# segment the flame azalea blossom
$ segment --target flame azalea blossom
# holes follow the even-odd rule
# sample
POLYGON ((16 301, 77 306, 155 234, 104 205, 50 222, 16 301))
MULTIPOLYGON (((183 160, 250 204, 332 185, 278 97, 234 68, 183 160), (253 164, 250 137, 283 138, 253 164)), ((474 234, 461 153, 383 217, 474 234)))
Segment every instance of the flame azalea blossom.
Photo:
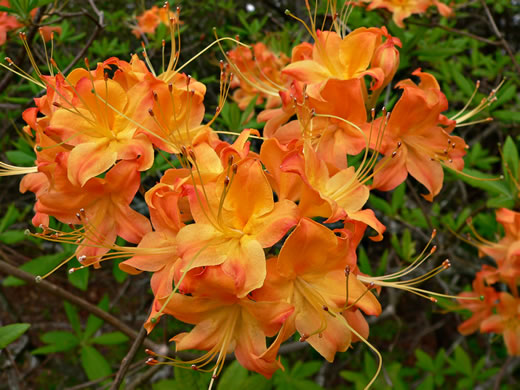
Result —
POLYGON ((198 267, 223 264, 223 271, 234 278, 237 287, 237 292, 239 299, 245 296, 251 291, 262 286, 266 274, 265 255, 263 249, 270 247, 277 243, 289 229, 297 223, 297 210, 295 204, 287 200, 274 202, 271 188, 259 162, 249 158, 235 168, 236 173, 232 178, 222 177, 213 185, 207 185, 201 190, 194 188, 189 195, 192 214, 196 223, 183 227, 177 237, 178 249, 183 262, 183 272, 198 267), (204 192, 208 195, 202 201, 204 192))
POLYGON ((233 94, 233 99, 237 102, 240 109, 244 110, 253 99, 256 99, 256 104, 261 104, 265 98, 267 109, 279 106, 280 102, 279 91, 285 91, 288 78, 282 75, 281 70, 290 60, 282 53, 278 56, 272 52, 262 43, 255 43, 252 51, 246 47, 240 46, 228 53, 228 56, 234 70, 239 76, 235 77, 231 84, 231 88, 239 87, 233 94))
POLYGON ((330 172, 326 163, 318 158, 316 153, 309 144, 305 143, 302 149, 296 151, 287 156, 281 167, 282 171, 298 173, 306 184, 303 188, 299 206, 302 216, 312 217, 319 216, 327 218, 327 222, 333 222, 347 218, 363 222, 375 229, 379 234, 373 240, 381 240, 385 227, 377 219, 372 210, 361 210, 369 196, 369 188, 361 182, 367 178, 360 177, 361 168, 348 167, 334 173, 330 172))
MULTIPOLYGON (((292 306, 282 301, 263 301, 255 297, 254 293, 248 298, 237 298, 235 294, 204 294, 207 296, 198 296, 196 291, 192 291, 192 296, 176 294, 164 305, 164 312, 174 316, 181 321, 196 325, 190 332, 178 334, 172 340, 176 342, 176 350, 196 349, 209 351, 200 358, 185 363, 198 370, 213 372, 214 378, 220 373, 227 353, 234 352, 237 359, 245 368, 259 373, 268 378, 281 366, 280 362, 262 358, 262 354, 267 350, 265 338, 275 336, 282 325, 294 310, 292 306), (215 357, 216 361, 214 368, 206 368, 215 357)), ((225 279, 230 277, 219 267, 207 267, 216 273, 219 279, 225 279)), ((207 274, 203 271, 202 276, 207 274)))
POLYGON ((441 15, 447 17, 452 15, 452 11, 450 7, 438 0, 364 0, 365 3, 369 3, 367 9, 371 10, 379 8, 384 8, 391 12, 393 20, 397 26, 403 28, 404 26, 403 20, 413 14, 420 14, 425 13, 430 6, 436 6, 441 15))
POLYGON ((281 72, 295 79, 309 85, 307 92, 311 97, 319 99, 322 83, 330 79, 347 80, 355 78, 362 78, 366 75, 370 75, 374 81, 372 88, 374 90, 380 88, 385 78, 383 69, 376 67, 371 67, 371 62, 376 49, 381 43, 382 37, 387 31, 376 28, 358 28, 343 38, 335 32, 317 31, 316 34, 312 60, 302 60, 290 64, 281 72))
POLYGON ((498 301, 499 296, 493 287, 487 287, 484 282, 484 272, 478 272, 473 283, 473 291, 460 293, 459 297, 470 297, 479 298, 478 300, 469 300, 465 299, 459 300, 460 307, 471 311, 473 316, 459 325, 458 329, 461 334, 466 335, 470 334, 478 330, 481 324, 484 320, 492 315, 493 309, 498 301), (485 298, 482 301, 480 298, 481 297, 485 298))
POLYGON ((96 178, 91 179, 82 187, 73 185, 68 179, 66 169, 68 156, 64 152, 57 155, 57 164, 55 169, 53 186, 39 193, 35 209, 39 213, 55 216, 62 223, 73 224, 81 223, 84 227, 71 234, 80 240, 76 254, 83 264, 98 263, 100 256, 107 252, 118 236, 132 243, 138 243, 151 229, 148 219, 142 215, 131 209, 129 205, 133 199, 140 185, 140 176, 137 162, 123 161, 117 164, 106 174, 104 179, 96 178))
MULTIPOLYGON (((343 352, 350 346, 352 339, 351 331, 339 317, 343 311, 361 309, 368 315, 378 315, 381 311, 381 306, 373 294, 368 291, 366 286, 358 280, 352 272, 348 276, 348 293, 346 289, 346 280, 345 269, 347 265, 354 267, 356 259, 348 256, 350 243, 348 239, 338 237, 330 230, 324 226, 309 219, 303 218, 284 244, 278 258, 268 260, 268 276, 265 287, 259 293, 265 292, 265 299, 269 299, 268 293, 275 291, 286 296, 287 301, 295 306, 295 311, 284 326, 284 337, 287 337, 296 330, 300 333, 302 341, 307 340, 327 361, 333 361, 336 352, 343 352)), ((351 319, 353 328, 362 330, 366 325, 361 314, 346 314, 347 321, 351 319)))
POLYGON ((380 125, 384 118, 379 118, 373 126, 384 130, 384 137, 380 152, 387 156, 374 168, 376 172, 372 187, 385 191, 391 190, 404 181, 409 174, 426 187, 429 193, 423 196, 430 201, 441 191, 444 176, 442 165, 446 165, 459 171, 465 166, 462 158, 465 154, 466 145, 463 139, 450 134, 451 129, 440 126, 450 122, 440 113, 447 109, 447 101, 433 75, 416 70, 413 74, 420 77, 421 81, 418 86, 410 80, 400 82, 397 87, 403 89, 403 95, 396 104, 386 125, 380 125))
POLYGON ((484 320, 481 324, 481 331, 486 333, 491 332, 503 335, 507 350, 509 355, 516 356, 520 356, 520 299, 502 291, 499 295, 499 301, 497 308, 498 313, 491 316, 484 320))
POLYGON ((516 295, 517 293, 517 283, 520 277, 520 213, 505 209, 499 209, 496 213, 496 220, 504 227, 505 235, 498 243, 493 243, 485 240, 479 247, 480 252, 491 257, 496 261, 498 266, 497 270, 489 275, 487 279, 491 284, 501 280, 505 282, 516 295))
MULTIPOLYGON (((0 45, 4 45, 7 39, 7 32, 11 30, 16 29, 23 25, 18 21, 16 17, 12 16, 7 12, 0 12, 0 45)), ((4 7, 10 7, 9 2, 5 0, 0 1, 0 5, 4 7)))
POLYGON ((58 136, 67 144, 73 146, 68 163, 68 178, 75 185, 84 185, 89 179, 106 171, 118 160, 135 160, 139 162, 139 170, 145 170, 150 168, 153 162, 153 150, 151 142, 144 134, 137 134, 138 127, 131 119, 140 103, 144 85, 139 83, 127 92, 115 81, 110 79, 102 80, 94 80, 84 77, 74 86, 77 93, 77 104, 73 107, 66 106, 54 112, 47 129, 49 135, 58 136))

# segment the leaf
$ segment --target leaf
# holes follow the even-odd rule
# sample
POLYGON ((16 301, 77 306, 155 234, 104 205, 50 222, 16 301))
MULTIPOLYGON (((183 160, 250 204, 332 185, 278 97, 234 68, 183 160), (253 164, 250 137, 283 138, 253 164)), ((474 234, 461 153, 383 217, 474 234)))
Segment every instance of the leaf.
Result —
POLYGON ((391 206, 388 202, 383 199, 372 194, 370 194, 369 202, 372 207, 378 210, 379 210, 385 214, 390 216, 393 215, 393 210, 391 206))
POLYGON ((507 122, 513 122, 520 123, 520 111, 519 111, 498 110, 493 112, 493 117, 502 121, 507 122))
POLYGON ((49 344, 42 347, 36 349, 31 352, 33 354, 48 354, 57 352, 61 352, 70 350, 74 348, 79 344, 79 340, 77 336, 69 332, 63 331, 53 331, 45 333, 41 336, 41 340, 47 344, 49 344))
POLYGON ((104 345, 113 345, 120 344, 126 342, 130 338, 121 332, 117 331, 115 332, 106 333, 92 339, 91 340, 92 343, 104 345))
POLYGON ((370 262, 367 254, 363 247, 360 247, 359 252, 358 260, 359 268, 363 273, 371 275, 373 274, 370 262))
POLYGON ((465 182, 470 185, 477 188, 483 189, 491 194, 500 195, 510 195, 509 188, 505 184, 503 180, 496 180, 499 178, 497 176, 491 175, 472 169, 464 168, 462 173, 458 171, 449 169, 449 172, 465 182))
MULTIPOLYGON (((88 267, 76 271, 71 273, 67 273, 68 281, 74 286, 83 291, 87 290, 90 271, 88 267)), ((81 265, 76 257, 69 262, 68 267, 69 271, 72 268, 80 267, 81 265)))
POLYGON ((11 230, 0 233, 0 242, 9 245, 15 244, 24 241, 27 237, 24 231, 22 230, 11 230))
POLYGON ((83 346, 81 350, 81 363, 84 370, 89 380, 94 380, 111 374, 112 372, 109 364, 103 356, 94 348, 90 346, 83 346))
POLYGON ((423 351, 419 349, 415 350, 415 355, 417 359, 417 366, 424 370, 430 371, 433 372, 435 371, 435 366, 433 361, 431 357, 423 351))
POLYGON ((20 215, 19 211, 17 209, 14 205, 15 204, 10 204, 7 210, 4 215, 0 221, 0 232, 4 232, 6 228, 10 226, 17 220, 20 215))
POLYGON ((506 176, 511 182, 518 181, 519 157, 517 148, 512 138, 508 136, 504 144, 502 152, 503 156, 503 171, 506 176), (512 178, 509 177, 512 176, 512 178))
MULTIPOLYGON (((47 255, 41 256, 33 259, 18 268, 34 275, 44 275, 58 265, 64 258, 63 253, 55 253, 57 254, 47 255)), ((10 276, 3 280, 3 285, 8 287, 25 285, 25 282, 15 277, 10 276)))
POLYGON ((68 319, 74 332, 79 336, 77 337, 81 337, 82 333, 81 329, 80 320, 78 315, 77 308, 71 304, 67 302, 64 302, 65 311, 68 319))
MULTIPOLYGON (((83 339, 86 340, 90 339, 94 334, 96 332, 100 329, 103 324, 103 320, 91 314, 87 319, 87 323, 85 327, 85 330, 83 339)), ((108 295, 105 294, 97 306, 103 310, 108 312, 108 308, 109 302, 108 295)))
POLYGON ((13 150, 15 151, 8 151, 5 153, 10 162, 15 165, 20 166, 34 166, 35 160, 35 156, 18 150, 13 150))
POLYGON ((239 390, 243 388, 243 382, 247 379, 248 375, 248 371, 240 365, 238 361, 234 360, 224 371, 218 382, 217 390, 231 390, 235 389, 239 390))
POLYGON ((453 78, 458 87, 460 88, 467 97, 469 97, 472 95, 475 88, 475 85, 464 77, 462 73, 455 67, 451 67, 451 71, 453 76, 453 78))
POLYGON ((250 376, 246 378, 246 379, 243 383, 243 387, 240 389, 268 390, 272 389, 272 382, 264 377, 264 376, 258 374, 254 374, 250 376))
POLYGON ((434 379, 432 374, 428 374, 425 379, 416 389, 417 390, 433 390, 435 389, 434 384, 434 379))
POLYGON ((130 275, 123 271, 119 268, 119 263, 120 263, 125 260, 119 260, 117 261, 113 261, 113 266, 112 271, 114 278, 118 283, 123 283, 128 277, 130 275))
POLYGON ((30 325, 29 323, 16 323, 0 327, 0 349, 2 349, 20 337, 24 333, 29 329, 30 325))
POLYGON ((404 205, 404 197, 406 189, 406 183, 404 182, 398 186, 393 192, 392 195, 391 206, 393 211, 393 215, 397 214, 398 210, 402 208, 404 205))
POLYGON ((293 367, 291 371, 291 377, 301 379, 310 377, 317 373, 320 369, 322 365, 322 362, 314 361, 303 363, 299 361, 293 367))
POLYGON ((472 376, 472 368, 471 361, 467 353, 459 346, 458 345, 455 349, 454 358, 455 356, 456 369, 457 367, 458 371, 468 376, 472 376))

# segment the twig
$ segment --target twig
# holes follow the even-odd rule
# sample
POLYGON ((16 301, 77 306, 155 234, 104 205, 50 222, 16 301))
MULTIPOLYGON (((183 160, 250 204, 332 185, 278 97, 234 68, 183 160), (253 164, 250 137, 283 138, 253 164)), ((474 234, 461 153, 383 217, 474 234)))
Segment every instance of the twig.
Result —
POLYGON ((95 4, 93 0, 89 0, 90 5, 96 14, 98 18, 97 20, 91 17, 89 13, 85 11, 86 16, 90 17, 96 24, 96 27, 94 31, 87 42, 83 47, 76 55, 74 58, 67 66, 63 71, 63 74, 67 74, 76 64, 80 60, 84 57, 87 51, 97 37, 100 32, 104 29, 104 16, 103 12, 98 9, 95 4))
POLYGON ((409 188, 414 198, 422 213, 425 218, 430 230, 433 231, 434 227, 428 214, 422 203, 422 202, 413 185, 409 179, 407 179, 407 188, 409 188))
MULTIPOLYGON (((98 317, 133 339, 138 338, 139 334, 134 330, 115 317, 96 306, 54 284, 45 280, 37 283, 33 275, 17 268, 4 261, 0 261, 0 272, 11 275, 23 280, 28 283, 40 288, 54 295, 56 295, 72 303, 98 317)), ((146 339, 144 341, 144 345, 148 348, 162 351, 165 347, 157 344, 150 340, 146 339)))
POLYGON ((485 1, 486 0, 480 0, 481 3, 485 11, 491 26, 495 34, 506 51, 511 59, 513 64, 515 67, 517 72, 520 73, 520 66, 516 60, 515 56, 506 40, 503 35, 498 28, 495 22, 490 10, 485 1))
POLYGON ((145 372, 138 375, 137 375, 135 379, 125 387, 125 390, 133 390, 137 389, 139 385, 145 382, 151 378, 155 373, 161 369, 165 369, 163 365, 154 365, 156 366, 149 367, 145 372))
POLYGON ((140 348, 147 335, 146 329, 142 326, 140 331, 138 335, 127 354, 123 359, 114 381, 111 386, 109 390, 117 390, 122 382, 133 359, 140 348))

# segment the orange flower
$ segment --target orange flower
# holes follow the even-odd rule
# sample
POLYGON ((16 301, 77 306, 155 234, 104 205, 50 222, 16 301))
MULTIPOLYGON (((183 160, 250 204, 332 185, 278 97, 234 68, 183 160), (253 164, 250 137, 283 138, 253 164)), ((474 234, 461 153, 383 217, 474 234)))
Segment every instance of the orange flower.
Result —
MULTIPOLYGON (((6 44, 7 36, 7 32, 11 30, 16 29, 22 26, 22 25, 15 17, 10 15, 6 12, 0 12, 0 45, 6 44)), ((10 7, 9 2, 5 0, 0 1, 0 5, 6 7, 10 7)))
POLYGON ((448 108, 448 103, 437 82, 433 76, 418 69, 413 74, 420 77, 421 81, 418 86, 410 80, 401 81, 396 87, 403 89, 403 95, 396 104, 387 124, 381 124, 387 118, 380 118, 372 125, 376 128, 382 128, 384 132, 383 143, 380 150, 386 157, 379 162, 374 169, 376 173, 372 187, 385 191, 391 190, 404 181, 409 174, 426 187, 429 193, 423 196, 430 201, 441 191, 443 180, 443 164, 458 170, 463 168, 464 162, 462 158, 465 154, 466 144, 462 138, 450 135, 451 129, 440 127, 449 121, 440 113, 448 108))
POLYGON ((327 361, 333 361, 335 353, 344 351, 351 345, 352 337, 350 329, 338 317, 343 312, 357 324, 362 324, 356 314, 347 315, 348 310, 354 312, 356 308, 361 308, 366 314, 377 315, 381 312, 381 306, 373 294, 368 291, 366 286, 357 279, 353 272, 345 275, 346 266, 354 268, 356 259, 348 254, 354 253, 347 238, 339 238, 331 230, 316 222, 304 217, 286 240, 278 257, 268 260, 268 275, 264 288, 257 293, 267 300, 272 299, 269 294, 273 292, 285 296, 288 302, 295 306, 295 310, 284 326, 284 338, 288 337, 296 330, 301 334, 301 341, 307 340, 327 361))
POLYGON ((181 229, 177 237, 179 253, 182 258, 182 270, 187 272, 191 269, 204 266, 222 265, 223 271, 234 279, 238 297, 242 298, 251 291, 262 286, 266 273, 264 248, 270 247, 277 243, 283 236, 297 221, 296 205, 288 200, 274 203, 272 190, 259 162, 253 159, 246 159, 232 170, 237 171, 231 178, 222 175, 216 182, 205 185, 202 189, 194 188, 189 192, 190 204, 195 223, 181 229))
POLYGON ((75 185, 84 185, 89 179, 106 171, 118 160, 138 160, 140 170, 146 170, 152 165, 154 156, 152 145, 148 138, 143 134, 138 133, 139 127, 131 119, 138 108, 142 108, 140 104, 146 85, 141 83, 134 86, 127 92, 116 81, 109 79, 100 80, 87 77, 82 77, 75 86, 75 101, 70 104, 60 104, 60 108, 53 114, 46 132, 51 136, 59 137, 64 143, 73 146, 68 163, 68 178, 75 185))
POLYGON ((489 283, 494 283, 501 280, 508 284, 512 292, 517 293, 517 285, 520 278, 520 213, 503 208, 496 211, 496 220, 504 227, 505 235, 498 243, 493 243, 485 240, 479 247, 480 252, 491 257, 496 261, 498 268, 492 273, 488 272, 486 279, 489 283))
POLYGON ((330 79, 347 80, 355 78, 362 78, 366 75, 370 75, 374 80, 372 90, 380 88, 385 78, 384 70, 370 65, 376 48, 381 44, 382 36, 386 31, 378 28, 358 28, 343 38, 335 32, 317 31, 316 33, 312 59, 299 61, 289 64, 282 72, 301 82, 308 84, 307 92, 311 97, 319 99, 322 83, 330 79))
POLYGON ((265 44, 261 43, 257 43, 253 45, 253 51, 246 47, 240 46, 228 53, 229 58, 236 76, 231 83, 231 88, 240 87, 233 93, 233 98, 238 104, 243 111, 251 101, 256 98, 256 104, 260 104, 267 98, 266 108, 272 108, 280 105, 279 91, 286 90, 287 78, 282 75, 281 70, 290 60, 281 52, 278 56, 267 48, 265 44))
POLYGON ((391 12, 393 20, 397 26, 403 28, 404 26, 403 20, 413 14, 424 14, 429 7, 435 5, 441 14, 446 17, 452 15, 452 10, 445 4, 438 0, 364 0, 365 3, 369 3, 367 9, 372 10, 378 8, 384 8, 391 12))
POLYGON ((499 297, 499 296, 493 287, 487 287, 484 282, 485 276, 484 272, 478 272, 473 283, 473 291, 460 293, 459 296, 466 298, 470 297, 479 298, 478 300, 474 300, 462 299, 458 301, 461 308, 462 308, 472 311, 472 317, 460 324, 458 327, 459 332, 464 335, 468 335, 478 330, 483 321, 492 315, 494 306, 495 307, 499 297), (483 300, 479 299, 483 296, 483 300))
POLYGON ((516 298, 505 292, 501 292, 499 296, 500 301, 498 304, 498 313, 489 317, 482 322, 481 327, 481 331, 487 333, 491 332, 503 335, 507 350, 509 355, 516 356, 520 356, 520 298, 516 298))
MULTIPOLYGON (((140 185, 140 175, 138 169, 138 161, 122 161, 117 164, 106 174, 104 179, 98 178, 93 178, 87 181, 83 186, 75 185, 68 180, 67 169, 67 161, 69 157, 66 153, 59 153, 56 157, 56 167, 53 174, 53 184, 45 191, 37 193, 37 202, 34 209, 39 213, 53 216, 64 223, 84 226, 71 234, 79 239, 76 254, 83 264, 97 264, 100 256, 107 252, 115 241, 116 237, 120 236, 129 242, 138 243, 151 229, 148 219, 129 207, 140 185)), ((66 234, 58 233, 57 238, 66 234)), ((44 236, 47 229, 44 225, 44 236)))

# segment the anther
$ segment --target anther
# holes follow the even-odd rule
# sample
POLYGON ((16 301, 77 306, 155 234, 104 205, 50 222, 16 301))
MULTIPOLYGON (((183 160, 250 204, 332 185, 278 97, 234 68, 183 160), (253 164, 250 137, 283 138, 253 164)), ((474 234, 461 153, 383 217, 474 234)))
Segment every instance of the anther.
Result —
POLYGON ((351 271, 351 269, 349 265, 348 264, 345 268, 345 276, 347 276, 348 277, 351 271))
POLYGON ((151 356, 157 356, 157 354, 153 351, 150 349, 146 348, 145 351, 145 353, 151 356))
POLYGON ((32 234, 31 233, 29 229, 25 229, 24 231, 24 235, 28 236, 32 234))
POLYGON ((233 174, 236 174, 238 170, 238 166, 237 164, 233 164, 232 166, 232 170, 233 174))
POLYGON ((395 151, 393 152, 392 153, 392 158, 396 156, 397 152, 395 151))
POLYGON ((171 83, 168 84, 168 89, 171 94, 173 90, 173 84, 171 83))
POLYGON ((58 107, 56 108, 60 108, 63 106, 58 102, 53 102, 53 106, 58 107))
POLYGON ((11 59, 10 57, 5 57, 5 61, 8 62, 9 66, 13 65, 14 63, 11 59))
POLYGON ((158 101, 158 95, 156 91, 152 91, 153 97, 156 102, 158 101))
POLYGON ((234 159, 234 155, 230 155, 228 158, 228 166, 231 166, 233 163, 234 159))
POLYGON ((148 358, 145 363, 148 365, 153 366, 159 363, 158 360, 152 358, 148 358))
POLYGON ((450 263, 449 259, 447 259, 443 261, 442 265, 444 268, 445 269, 449 268, 451 267, 451 263, 450 263))
POLYGON ((431 302, 436 303, 439 301, 435 298, 433 297, 431 297, 429 298, 431 302))
POLYGON ((436 249, 437 251, 437 246, 435 245, 431 248, 430 253, 431 254, 435 253, 436 249))
POLYGON ((300 342, 303 342, 307 340, 308 336, 309 335, 303 334, 301 334, 301 337, 299 339, 300 342))
POLYGON ((434 239, 436 237, 437 231, 436 229, 433 229, 431 236, 431 239, 434 239))
POLYGON ((82 263, 86 260, 87 256, 85 255, 81 255, 83 256, 78 257, 78 261, 81 263, 82 263))
POLYGON ((192 151, 194 150, 190 150, 188 153, 193 162, 196 162, 196 156, 194 152, 192 151))
POLYGON ((197 371, 198 369, 197 365, 196 364, 192 364, 191 367, 191 369, 197 371))
POLYGON ((78 269, 74 268, 70 268, 68 272, 70 274, 72 274, 78 269))
POLYGON ((230 182, 230 179, 227 175, 224 180, 224 186, 226 187, 228 186, 230 182))
POLYGON ((212 374, 212 379, 217 379, 218 376, 215 374, 213 376, 212 374))
POLYGON ((40 275, 36 275, 38 276, 35 276, 35 283, 40 283, 42 281, 42 277, 40 275))
POLYGON ((85 57, 84 60, 85 66, 86 64, 87 69, 90 69, 90 65, 89 61, 87 57, 85 57))
POLYGON ((324 306, 323 304, 322 309, 327 312, 329 311, 329 308, 325 305, 324 306))
POLYGON ((400 140, 397 144, 397 148, 400 148, 402 146, 402 142, 400 140))
POLYGON ((486 298, 482 295, 479 297, 480 301, 484 301, 485 299, 486 298))
POLYGON ((154 115, 154 112, 152 108, 149 108, 148 110, 148 114, 152 117, 154 117, 155 113, 154 115))

